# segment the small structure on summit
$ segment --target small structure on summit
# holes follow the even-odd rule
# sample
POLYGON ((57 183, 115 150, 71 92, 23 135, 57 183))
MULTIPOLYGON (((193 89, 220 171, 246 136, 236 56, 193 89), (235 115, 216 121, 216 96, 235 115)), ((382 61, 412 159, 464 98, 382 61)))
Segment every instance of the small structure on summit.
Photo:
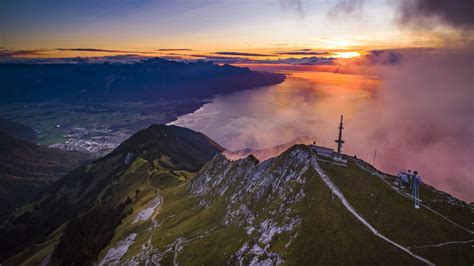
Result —
POLYGON ((338 144, 337 151, 336 153, 333 149, 319 146, 317 146, 315 140, 312 145, 310 145, 312 150, 322 159, 319 160, 325 160, 321 158, 326 158, 332 160, 327 162, 337 163, 336 164, 344 166, 347 166, 348 160, 343 158, 342 153, 342 144, 346 142, 342 139, 343 120, 343 116, 341 114, 341 118, 339 127, 339 136, 337 140, 334 141, 338 144))
POLYGON ((329 148, 318 146, 317 147, 314 143, 312 146, 312 150, 318 155, 323 157, 332 158, 334 153, 334 150, 329 148))
POLYGON ((395 182, 394 182, 399 188, 403 189, 409 186, 410 191, 412 197, 414 201, 414 208, 419 209, 419 205, 420 201, 419 196, 419 186, 422 181, 421 180, 421 176, 419 176, 417 171, 413 171, 413 173, 412 174, 411 170, 406 171, 402 170, 403 171, 400 171, 395 182))

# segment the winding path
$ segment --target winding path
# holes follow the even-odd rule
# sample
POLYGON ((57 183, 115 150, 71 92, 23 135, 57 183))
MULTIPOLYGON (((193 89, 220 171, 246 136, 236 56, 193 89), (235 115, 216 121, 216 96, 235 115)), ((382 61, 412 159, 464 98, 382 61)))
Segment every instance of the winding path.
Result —
POLYGON ((425 248, 436 247, 440 247, 448 245, 459 244, 461 244, 474 243, 474 240, 468 240, 464 241, 453 241, 445 242, 437 244, 430 245, 414 246, 409 247, 409 249, 425 248))

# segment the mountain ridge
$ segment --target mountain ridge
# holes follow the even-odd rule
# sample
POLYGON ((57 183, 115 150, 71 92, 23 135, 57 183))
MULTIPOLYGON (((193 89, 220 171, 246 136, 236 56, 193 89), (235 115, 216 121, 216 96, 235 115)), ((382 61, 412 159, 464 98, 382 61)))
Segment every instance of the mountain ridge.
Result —
MULTIPOLYGON (((252 156, 233 161, 228 159, 209 141, 209 147, 215 148, 214 153, 196 172, 180 169, 187 165, 170 163, 157 152, 148 153, 144 150, 160 147, 145 145, 150 141, 155 144, 160 142, 140 136, 128 143, 134 148, 145 140, 143 153, 137 154, 127 161, 129 145, 124 145, 117 154, 100 160, 88 167, 88 175, 95 173, 95 179, 108 180, 103 186, 97 186, 96 202, 87 208, 78 209, 72 219, 37 239, 37 244, 27 248, 5 261, 5 265, 46 263, 55 264, 69 264, 82 257, 81 264, 97 264, 102 265, 147 263, 174 264, 276 264, 365 264, 383 261, 392 265, 445 264, 469 264, 474 259, 469 251, 472 240, 472 229, 467 229, 466 225, 454 226, 473 216, 466 203, 454 202, 460 209, 440 208, 438 195, 423 184, 421 190, 422 202, 436 210, 437 214, 424 207, 414 210, 412 200, 401 195, 409 192, 394 190, 391 176, 378 176, 375 172, 360 166, 357 159, 346 155, 347 167, 318 157, 312 145, 295 145, 276 157, 261 161, 252 156), (101 243, 90 247, 95 251, 85 256, 81 252, 90 242, 101 243), (74 233, 83 230, 84 223, 92 226, 86 235, 79 237, 74 233), (118 217, 109 222, 96 223, 97 217, 118 217), (121 169, 107 173, 106 165, 115 165, 121 169)), ((179 127, 160 126, 151 128, 150 136, 162 136, 162 129, 172 135, 179 127)), ((71 188, 77 188, 78 184, 69 183, 71 188)), ((23 211, 35 208, 27 205, 23 211)), ((446 199, 443 204, 453 204, 446 199)), ((175 141, 178 146, 185 142, 175 141)), ((202 136, 193 132, 191 136, 202 136)), ((193 153, 193 149, 183 150, 193 153)))
POLYGON ((92 63, 70 64, 0 64, 0 78, 3 82, 4 89, 0 91, 0 102, 35 102, 56 99, 69 103, 84 102, 100 102, 114 100, 141 101, 151 101, 161 99, 171 100, 176 99, 190 98, 205 99, 220 94, 262 86, 272 85, 282 82, 286 77, 280 74, 252 71, 248 68, 239 67, 228 65, 220 65, 200 61, 187 63, 167 60, 159 58, 153 58, 136 63, 126 64, 96 64, 92 63))

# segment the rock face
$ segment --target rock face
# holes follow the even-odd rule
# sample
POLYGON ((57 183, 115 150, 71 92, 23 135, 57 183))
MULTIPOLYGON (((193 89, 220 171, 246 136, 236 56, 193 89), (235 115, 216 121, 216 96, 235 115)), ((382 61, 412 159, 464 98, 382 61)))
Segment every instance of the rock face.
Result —
POLYGON ((199 204, 206 206, 212 205, 214 199, 224 200, 226 205, 224 218, 222 222, 226 225, 234 225, 245 229, 247 239, 235 254, 233 259, 241 264, 282 264, 284 260, 281 255, 270 250, 270 243, 274 237, 285 233, 289 235, 285 246, 289 246, 297 233, 296 229, 301 222, 301 218, 292 207, 297 203, 301 202, 305 194, 303 186, 306 180, 304 175, 310 166, 311 152, 303 146, 295 146, 283 155, 258 164, 250 157, 231 162, 220 154, 207 164, 193 180, 189 186, 190 192, 200 197, 199 204), (255 202, 262 203, 256 206, 255 202))
MULTIPOLYGON (((32 245, 2 263, 6 265, 17 265, 27 261, 31 263, 73 264, 128 265, 144 264, 149 265, 277 265, 378 264, 399 265, 440 264, 471 265, 474 258, 471 251, 472 229, 465 221, 473 218, 469 206, 457 201, 456 209, 436 208, 440 203, 415 209, 409 196, 392 186, 392 177, 360 166, 360 162, 349 156, 347 166, 320 161, 309 145, 295 145, 277 157, 260 162, 252 156, 233 161, 220 154, 219 147, 199 134, 175 127, 158 126, 131 138, 108 157, 102 158, 66 180, 41 201, 21 210, 9 220, 25 223, 55 208, 53 197, 66 202, 83 202, 70 205, 71 217, 65 227, 60 223, 43 237, 39 236, 34 240, 42 245, 32 245), (207 151, 208 163, 197 160, 202 151, 207 151), (36 206, 41 209, 36 213, 25 215, 36 206)), ((421 192, 423 203, 446 201, 432 188, 422 184, 421 192)))

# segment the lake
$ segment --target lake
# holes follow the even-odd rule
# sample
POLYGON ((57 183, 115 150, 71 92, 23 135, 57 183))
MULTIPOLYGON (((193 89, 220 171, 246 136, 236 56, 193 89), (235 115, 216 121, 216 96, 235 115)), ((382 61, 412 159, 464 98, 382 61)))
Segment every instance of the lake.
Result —
MULTIPOLYGON (((358 114, 363 107, 375 97, 380 81, 377 77, 360 75, 338 74, 329 72, 298 71, 289 73, 286 81, 276 85, 237 92, 229 95, 221 95, 194 112, 179 117, 173 124, 190 128, 203 133, 207 135, 229 150, 237 150, 247 148, 265 148, 288 142, 298 137, 304 136, 313 137, 318 144, 331 147, 335 146, 334 140, 337 136, 340 114, 345 116, 345 123, 344 138, 350 139, 352 129, 357 131, 357 124, 354 114, 358 114)), ((347 152, 357 152, 347 142, 347 152)))
MULTIPOLYGON (((373 164, 376 149, 375 166, 380 169, 395 174, 402 169, 418 170, 427 183, 465 199, 474 199, 472 188, 472 152, 468 149, 463 149, 463 143, 458 130, 452 124, 456 115, 448 109, 440 116, 440 108, 432 108, 432 87, 427 87, 414 96, 412 87, 400 82, 403 78, 395 77, 388 80, 372 75, 343 74, 316 70, 309 68, 291 68, 280 70, 288 75, 286 81, 276 85, 237 92, 229 95, 220 95, 194 112, 179 117, 172 124, 187 127, 205 134, 229 150, 238 150, 246 148, 266 148, 285 143, 302 136, 309 137, 304 139, 314 140, 318 145, 335 148, 340 115, 344 115, 344 125, 343 138, 346 142, 343 148, 344 153, 357 156, 373 164)), ((455 99, 449 99, 460 95, 453 94, 440 100, 455 103, 455 99)))

